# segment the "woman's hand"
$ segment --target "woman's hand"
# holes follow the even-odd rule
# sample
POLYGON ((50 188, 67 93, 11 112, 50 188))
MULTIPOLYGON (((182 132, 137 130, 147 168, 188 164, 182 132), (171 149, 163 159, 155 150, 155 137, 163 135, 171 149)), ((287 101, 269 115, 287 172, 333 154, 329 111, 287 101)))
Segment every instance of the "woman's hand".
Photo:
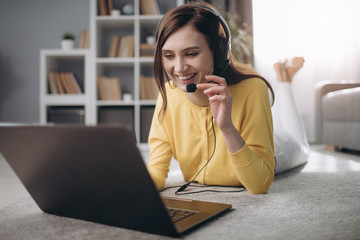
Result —
POLYGON ((224 78, 213 75, 208 75, 204 78, 210 83, 205 83, 197 84, 197 88, 203 90, 204 94, 208 96, 211 108, 212 115, 216 121, 218 126, 221 130, 225 130, 227 128, 231 128, 233 124, 231 118, 232 101, 232 97, 228 90, 227 84, 224 78))
POLYGON ((197 88, 203 91, 209 98, 210 105, 212 114, 218 126, 222 132, 229 152, 233 153, 238 151, 243 147, 245 143, 242 137, 233 124, 231 116, 232 108, 232 97, 229 92, 226 82, 224 78, 213 75, 208 75, 204 78, 210 83, 197 84, 197 88))

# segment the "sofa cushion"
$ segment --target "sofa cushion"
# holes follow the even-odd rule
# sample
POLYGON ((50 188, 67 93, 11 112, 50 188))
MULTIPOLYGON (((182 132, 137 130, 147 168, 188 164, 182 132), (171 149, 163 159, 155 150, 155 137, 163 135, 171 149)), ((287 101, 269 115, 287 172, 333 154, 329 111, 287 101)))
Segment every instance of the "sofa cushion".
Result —
POLYGON ((322 101, 322 117, 324 121, 329 121, 356 122, 360 121, 360 87, 355 87, 357 88, 346 89, 334 91, 327 94, 323 96, 322 101))

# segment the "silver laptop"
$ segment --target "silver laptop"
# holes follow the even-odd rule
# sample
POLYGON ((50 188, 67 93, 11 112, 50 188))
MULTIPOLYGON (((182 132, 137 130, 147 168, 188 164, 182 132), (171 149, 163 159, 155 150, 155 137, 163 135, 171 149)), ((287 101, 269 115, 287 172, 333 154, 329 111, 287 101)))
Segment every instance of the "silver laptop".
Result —
POLYGON ((218 203, 161 197, 158 192, 146 168, 145 164, 137 147, 134 135, 132 130, 124 126, 111 127, 106 126, 0 126, 0 151, 41 210, 46 213, 89 221, 158 234, 178 237, 201 223, 230 209, 231 205, 218 203))

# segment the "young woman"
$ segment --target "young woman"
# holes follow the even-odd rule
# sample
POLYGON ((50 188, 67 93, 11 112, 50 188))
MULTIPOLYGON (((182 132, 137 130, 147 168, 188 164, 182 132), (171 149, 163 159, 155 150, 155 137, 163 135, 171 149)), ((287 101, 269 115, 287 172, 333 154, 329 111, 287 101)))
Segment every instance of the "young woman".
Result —
POLYGON ((272 88, 267 81, 253 70, 244 65, 237 62, 227 52, 230 47, 229 36, 223 36, 223 32, 229 34, 222 22, 223 18, 211 9, 198 4, 186 4, 172 10, 165 15, 158 27, 157 34, 157 42, 154 65, 154 73, 160 92, 156 106, 149 136, 150 152, 148 170, 158 189, 162 189, 165 185, 171 159, 173 157, 178 161, 185 181, 189 182, 194 181, 206 185, 243 186, 251 193, 266 193, 274 178, 275 168, 273 127, 271 105, 269 98, 268 89, 272 92, 272 88), (196 84, 196 92, 188 92, 186 88, 188 84, 196 84), (223 64, 224 55, 229 60, 227 64, 223 64))

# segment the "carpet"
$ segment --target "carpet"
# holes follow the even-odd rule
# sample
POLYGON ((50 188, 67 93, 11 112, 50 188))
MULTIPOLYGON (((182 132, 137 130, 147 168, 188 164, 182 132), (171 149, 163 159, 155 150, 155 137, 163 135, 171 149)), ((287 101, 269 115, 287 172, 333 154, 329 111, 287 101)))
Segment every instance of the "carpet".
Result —
MULTIPOLYGON (((267 194, 253 195, 246 191, 239 193, 204 193, 181 196, 185 198, 228 203, 233 205, 232 210, 220 217, 206 223, 183 237, 185 239, 308 239, 360 239, 360 163, 343 159, 334 161, 336 172, 319 160, 312 159, 307 165, 294 169, 276 177, 270 189, 267 194)), ((107 226, 90 222, 50 215, 42 212, 31 198, 26 198, 5 208, 0 211, 0 239, 92 239, 171 239, 166 237, 120 228, 107 226)), ((168 196, 174 196, 175 189, 169 189, 161 194, 168 196)), ((181 179, 174 179, 170 184, 177 184, 181 179)), ((223 188, 216 187, 215 189, 224 190, 223 188)))

